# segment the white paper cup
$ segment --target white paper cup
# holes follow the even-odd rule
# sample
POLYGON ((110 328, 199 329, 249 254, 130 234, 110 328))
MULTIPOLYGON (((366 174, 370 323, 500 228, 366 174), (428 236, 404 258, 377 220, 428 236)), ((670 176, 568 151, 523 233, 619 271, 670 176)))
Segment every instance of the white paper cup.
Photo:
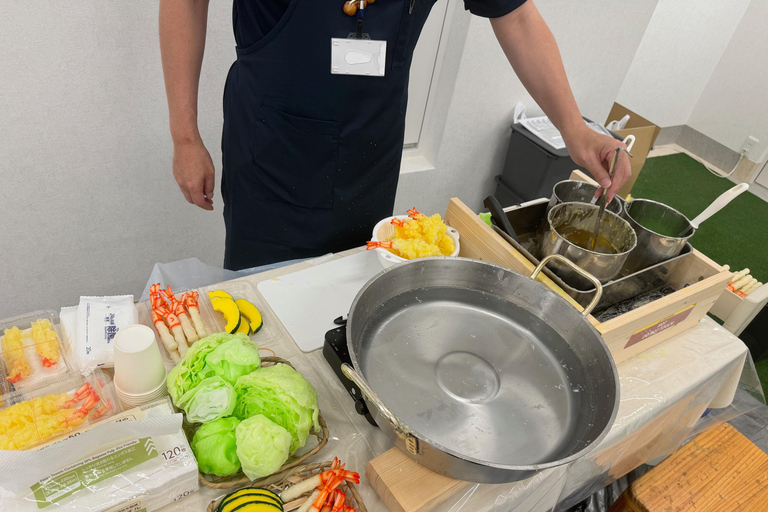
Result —
POLYGON ((115 336, 113 345, 114 355, 115 386, 128 397, 133 395, 137 398, 148 395, 156 391, 161 384, 165 385, 166 370, 152 329, 144 325, 136 324, 121 328, 115 336))
POLYGON ((155 390, 142 394, 131 394, 123 392, 119 387, 115 386, 116 394, 122 406, 126 409, 143 405, 159 399, 167 395, 167 389, 164 381, 155 390))
POLYGON ((131 393, 127 393, 123 391, 116 385, 115 386, 116 393, 119 397, 128 401, 138 401, 143 400, 147 398, 153 398, 167 395, 167 388, 164 380, 163 382, 154 389, 145 393, 137 394, 131 393))

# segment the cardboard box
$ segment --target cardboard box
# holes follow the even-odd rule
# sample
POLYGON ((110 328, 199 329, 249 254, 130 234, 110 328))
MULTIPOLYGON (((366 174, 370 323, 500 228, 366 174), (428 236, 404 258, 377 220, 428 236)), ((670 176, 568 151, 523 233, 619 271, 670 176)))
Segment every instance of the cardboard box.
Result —
POLYGON ((618 192, 619 195, 624 198, 629 194, 634 184, 642 169, 648 154, 652 147, 660 131, 660 127, 651 122, 623 106, 617 103, 614 103, 605 124, 615 120, 621 120, 626 114, 631 115, 625 129, 613 131, 618 135, 625 139, 629 134, 634 135, 636 139, 631 151, 633 156, 630 160, 632 173, 630 178, 618 192))

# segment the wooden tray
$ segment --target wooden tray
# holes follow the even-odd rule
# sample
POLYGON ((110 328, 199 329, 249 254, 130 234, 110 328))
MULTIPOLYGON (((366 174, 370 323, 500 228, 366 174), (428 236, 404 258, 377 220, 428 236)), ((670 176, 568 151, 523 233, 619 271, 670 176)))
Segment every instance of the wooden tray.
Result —
MULTIPOLYGON (((712 306, 724 290, 733 274, 694 249, 686 264, 676 266, 674 273, 667 282, 678 291, 624 314, 601 323, 590 315, 589 319, 601 334, 617 364, 696 325, 712 306)), ((453 198, 449 203, 445 218, 446 223, 458 230, 461 237, 461 251, 459 256, 491 262, 529 276, 534 268, 533 264, 481 219, 459 199, 453 198)), ((584 310, 581 306, 548 277, 540 274, 539 280, 565 298, 579 310, 584 310)), ((584 174, 580 173, 571 177, 577 179, 584 174)))

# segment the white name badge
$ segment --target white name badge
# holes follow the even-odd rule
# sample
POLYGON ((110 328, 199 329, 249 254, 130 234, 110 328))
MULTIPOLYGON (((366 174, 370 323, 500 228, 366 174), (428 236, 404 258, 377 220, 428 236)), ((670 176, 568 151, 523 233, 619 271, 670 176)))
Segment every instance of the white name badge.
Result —
POLYGON ((331 74, 372 76, 385 77, 386 51, 386 41, 349 38, 345 39, 339 38, 331 38, 331 74))

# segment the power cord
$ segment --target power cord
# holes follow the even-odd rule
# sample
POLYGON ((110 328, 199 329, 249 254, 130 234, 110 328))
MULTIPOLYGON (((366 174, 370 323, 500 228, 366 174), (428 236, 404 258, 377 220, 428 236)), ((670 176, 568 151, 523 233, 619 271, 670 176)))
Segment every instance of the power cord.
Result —
POLYGON ((740 153, 739 159, 731 171, 727 174, 723 174, 711 168, 703 161, 697 157, 690 154, 688 155, 701 164, 711 173, 715 176, 721 178, 728 178, 733 175, 733 174, 747 154, 746 150, 742 149, 740 153))

